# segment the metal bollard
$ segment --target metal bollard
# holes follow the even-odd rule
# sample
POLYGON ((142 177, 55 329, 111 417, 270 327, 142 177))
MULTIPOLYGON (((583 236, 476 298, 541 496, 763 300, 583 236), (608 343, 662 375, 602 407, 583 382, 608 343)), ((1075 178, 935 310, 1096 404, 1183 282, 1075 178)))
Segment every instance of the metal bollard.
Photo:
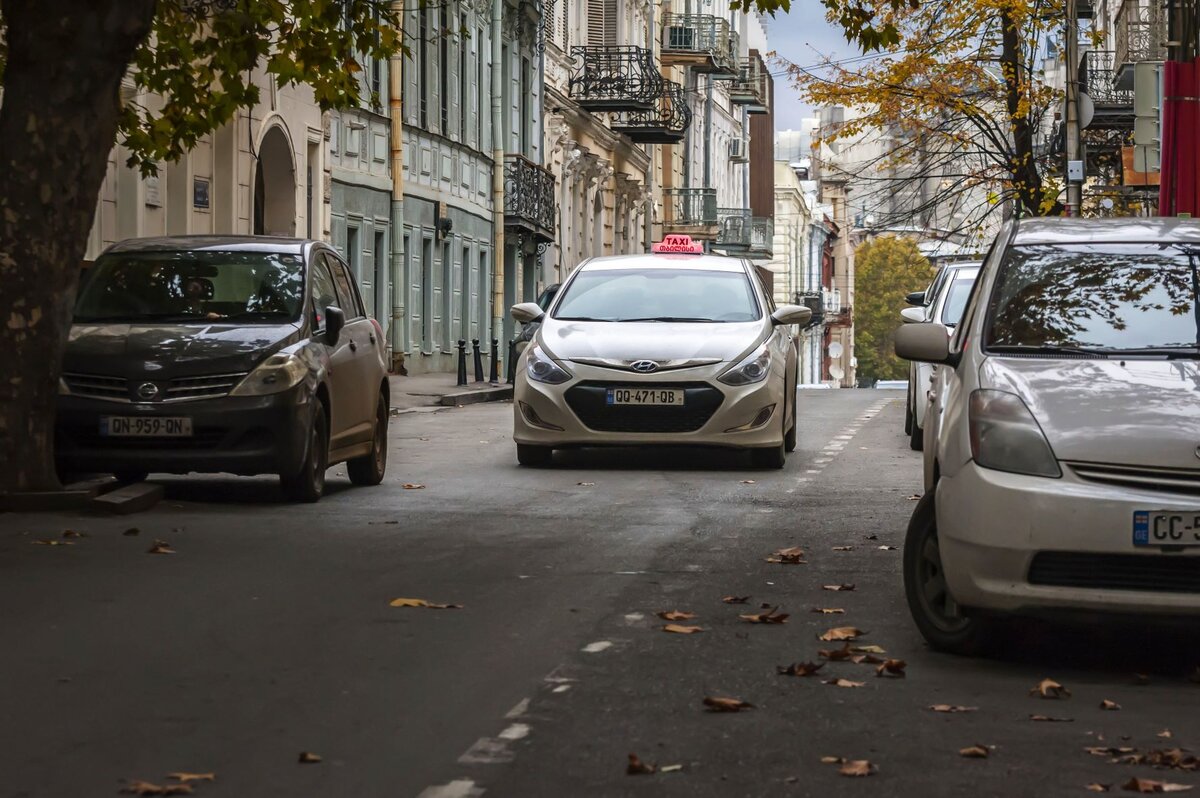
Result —
POLYGON ((494 337, 491 341, 490 381, 493 386, 499 386, 499 367, 498 360, 499 342, 494 337))
POLYGON ((466 340, 459 339, 457 343, 458 353, 457 386, 467 386, 466 348, 466 340))
POLYGON ((474 368, 474 378, 475 382, 484 382, 484 372, 482 358, 482 354, 480 350, 480 339, 472 339, 474 368))

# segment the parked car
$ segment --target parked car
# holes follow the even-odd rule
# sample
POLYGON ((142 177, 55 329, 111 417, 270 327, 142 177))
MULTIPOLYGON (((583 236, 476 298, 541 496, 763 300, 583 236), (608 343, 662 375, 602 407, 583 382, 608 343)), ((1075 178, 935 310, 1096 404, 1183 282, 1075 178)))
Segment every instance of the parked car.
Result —
MULTIPOLYGON (((934 284, 923 296, 929 299, 929 304, 919 308, 907 308, 900 312, 904 323, 923 323, 931 321, 941 324, 951 332, 961 319, 972 286, 978 274, 980 264, 976 262, 951 262, 942 267, 934 284)), ((909 436, 910 448, 918 451, 922 450, 924 420, 929 401, 930 385, 936 366, 932 364, 914 362, 910 365, 907 386, 907 401, 905 419, 905 431, 909 436)))
POLYGON ((873 387, 876 389, 899 390, 903 390, 908 387, 908 383, 904 380, 880 380, 875 382, 873 387))
POLYGON ((996 614, 1090 611, 1195 617, 1200 616, 1200 309, 1200 220, 1144 219, 1045 219, 1006 223, 985 261, 961 323, 951 338, 943 324, 908 324, 896 332, 897 355, 940 366, 925 432, 926 491, 915 510, 906 537, 903 568, 907 601, 918 628, 934 648, 963 652, 977 649, 996 614))
POLYGON ((287 495, 296 501, 317 501, 323 492, 327 467, 345 460, 352 483, 378 485, 386 469, 389 408, 383 334, 378 322, 368 317, 350 269, 327 243, 281 238, 202 236, 130 240, 113 246, 98 258, 79 290, 60 383, 56 446, 61 471, 111 472, 128 481, 143 478, 149 472, 225 472, 247 475, 276 472, 287 495))
POLYGON ((519 463, 529 466, 549 465, 555 448, 616 445, 702 445, 749 449, 758 466, 780 468, 796 444, 796 389, 798 357, 790 326, 807 323, 812 310, 792 304, 776 308, 746 260, 703 254, 701 246, 674 235, 658 254, 592 258, 579 266, 565 282, 547 311, 532 302, 512 307, 516 321, 541 323, 518 361, 514 395, 514 435, 519 463))

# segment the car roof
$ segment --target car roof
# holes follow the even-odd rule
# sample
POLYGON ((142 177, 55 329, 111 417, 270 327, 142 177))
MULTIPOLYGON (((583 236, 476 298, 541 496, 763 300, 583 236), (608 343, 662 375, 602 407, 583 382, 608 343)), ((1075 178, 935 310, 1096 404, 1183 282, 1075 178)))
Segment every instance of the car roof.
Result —
POLYGON ((644 268, 681 268, 723 272, 738 272, 745 273, 745 265, 741 259, 723 256, 682 254, 636 254, 628 255, 595 257, 585 262, 579 269, 587 271, 644 268))
POLYGON ((104 253, 197 251, 229 251, 262 252, 290 254, 303 254, 308 246, 316 242, 309 240, 286 237, 218 235, 193 235, 127 239, 110 246, 104 253))
POLYGON ((1133 243, 1142 242, 1165 243, 1189 243, 1200 244, 1200 220, 1173 218, 1132 218, 1125 217, 1101 219, 1064 218, 1039 218, 1022 220, 1018 223, 1012 245, 1055 243, 1133 243))

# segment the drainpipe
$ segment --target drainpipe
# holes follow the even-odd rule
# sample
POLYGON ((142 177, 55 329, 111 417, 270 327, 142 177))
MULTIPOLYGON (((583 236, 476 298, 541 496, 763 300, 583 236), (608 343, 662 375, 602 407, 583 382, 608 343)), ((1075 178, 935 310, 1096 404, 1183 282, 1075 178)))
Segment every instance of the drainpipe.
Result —
POLYGON ((712 132, 713 110, 713 81, 712 77, 706 77, 705 113, 703 149, 704 188, 713 188, 711 141, 713 137, 712 132))
MULTIPOLYGON (((656 160, 659 154, 659 148, 652 144, 645 145, 649 160, 649 164, 644 177, 644 185, 649 195, 649 199, 644 207, 643 220, 644 251, 649 253, 653 240, 653 219, 656 206, 655 195, 657 190, 656 183, 656 160)), ((652 64, 656 62, 654 58, 658 36, 656 15, 657 3, 652 1, 648 6, 649 18, 648 29, 646 33, 646 45, 650 52, 652 64)))
MULTIPOLYGON (((399 371, 403 368, 404 350, 403 326, 406 322, 405 301, 407 287, 404 283, 404 258, 408 255, 403 250, 404 217, 403 212, 403 110, 402 95, 403 89, 402 70, 404 54, 400 52, 391 57, 389 67, 390 160, 392 181, 390 268, 392 286, 390 335, 392 371, 399 371)), ((393 0, 391 7, 399 21, 398 37, 403 42, 404 0, 393 0)))
MULTIPOLYGON (((504 300, 505 261, 504 200, 504 157, 502 87, 503 65, 502 30, 503 0, 492 0, 491 35, 492 64, 491 69, 491 125, 493 170, 492 174, 493 216, 493 238, 494 242, 492 279, 493 301, 492 337, 498 340, 504 339, 503 328, 505 315, 504 300)), ((504 367, 509 367, 506 361, 504 367)))

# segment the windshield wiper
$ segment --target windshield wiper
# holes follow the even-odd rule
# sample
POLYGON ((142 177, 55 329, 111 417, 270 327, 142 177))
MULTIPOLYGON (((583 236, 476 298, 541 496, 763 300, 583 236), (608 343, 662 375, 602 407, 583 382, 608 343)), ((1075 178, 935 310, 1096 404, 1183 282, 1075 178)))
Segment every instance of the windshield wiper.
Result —
POLYGON ((1102 349, 1092 349, 1068 346, 1048 345, 1025 345, 991 344, 986 347, 987 352, 993 354, 1064 355, 1082 356, 1098 358, 1107 358, 1112 350, 1102 349))
POLYGON ((1166 346, 1164 347, 1127 348, 1103 350, 1108 354, 1116 356, 1153 356, 1162 357, 1169 360, 1178 359, 1200 359, 1200 347, 1188 346, 1166 346))
POLYGON ((656 317, 627 318, 619 319, 622 322, 656 322, 697 323, 718 323, 719 320, 710 318, 690 317, 668 316, 658 316, 656 317))

